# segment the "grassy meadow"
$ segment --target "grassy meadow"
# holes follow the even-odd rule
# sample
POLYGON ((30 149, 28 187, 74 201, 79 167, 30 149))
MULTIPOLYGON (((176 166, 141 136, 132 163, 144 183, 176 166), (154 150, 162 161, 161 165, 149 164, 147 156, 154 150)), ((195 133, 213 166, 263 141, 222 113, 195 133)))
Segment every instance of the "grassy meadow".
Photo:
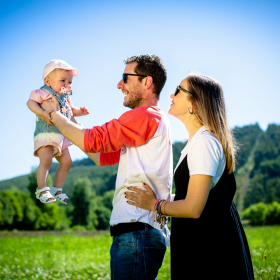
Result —
MULTIPOLYGON (((109 251, 111 242, 111 238, 108 232, 104 232, 100 234, 93 234, 92 232, 78 233, 54 233, 50 232, 46 234, 37 232, 31 233, 8 233, 2 232, 0 235, 0 279, 22 279, 20 280, 38 279, 110 279, 109 258, 109 251)), ((249 242, 253 261, 255 277, 257 279, 276 280, 280 280, 280 226, 272 227, 246 227, 245 229, 249 242)), ((162 267, 160 270, 158 279, 170 279, 170 250, 169 247, 162 267)))

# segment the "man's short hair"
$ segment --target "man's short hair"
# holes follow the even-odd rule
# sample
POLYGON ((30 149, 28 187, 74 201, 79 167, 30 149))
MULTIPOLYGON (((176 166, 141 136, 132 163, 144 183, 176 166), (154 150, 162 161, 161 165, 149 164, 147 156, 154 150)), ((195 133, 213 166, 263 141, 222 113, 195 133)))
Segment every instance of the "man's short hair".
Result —
MULTIPOLYGON (((159 96, 161 91, 165 84, 167 78, 167 74, 166 69, 161 60, 158 56, 154 55, 141 55, 137 56, 133 56, 124 61, 127 64, 137 62, 137 65, 134 70, 136 74, 151 76, 153 79, 154 88, 154 92, 159 96)), ((140 82, 144 77, 139 76, 138 78, 140 82)))

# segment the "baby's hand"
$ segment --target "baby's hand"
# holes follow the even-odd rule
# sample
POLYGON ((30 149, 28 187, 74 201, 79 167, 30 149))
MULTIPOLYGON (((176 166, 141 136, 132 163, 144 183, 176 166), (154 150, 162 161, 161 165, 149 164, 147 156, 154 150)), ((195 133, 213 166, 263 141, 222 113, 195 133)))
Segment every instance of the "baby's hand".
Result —
POLYGON ((51 117, 47 111, 43 111, 41 115, 39 116, 48 124, 53 125, 51 122, 52 118, 51 117))
POLYGON ((82 116, 90 114, 89 109, 88 111, 87 107, 80 107, 81 115, 82 116))

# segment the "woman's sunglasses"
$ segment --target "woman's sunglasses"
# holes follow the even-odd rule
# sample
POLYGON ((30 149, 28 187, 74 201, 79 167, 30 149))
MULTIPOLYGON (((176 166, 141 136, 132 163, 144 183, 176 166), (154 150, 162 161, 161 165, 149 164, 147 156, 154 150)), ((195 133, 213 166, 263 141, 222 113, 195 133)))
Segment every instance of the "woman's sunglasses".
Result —
POLYGON ((123 73, 122 76, 123 82, 126 83, 127 83, 127 77, 128 75, 132 76, 136 76, 147 77, 146 75, 134 74, 127 73, 123 73))
POLYGON ((175 96, 180 92, 178 91, 182 91, 188 94, 192 95, 193 94, 180 86, 177 86, 177 87, 174 94, 175 96))

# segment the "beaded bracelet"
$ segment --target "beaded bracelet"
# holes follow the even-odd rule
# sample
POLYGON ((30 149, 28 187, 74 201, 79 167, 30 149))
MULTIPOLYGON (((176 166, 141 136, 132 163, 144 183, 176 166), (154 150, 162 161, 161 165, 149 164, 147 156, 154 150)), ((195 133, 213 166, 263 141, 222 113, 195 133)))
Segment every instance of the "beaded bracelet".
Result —
POLYGON ((162 200, 158 199, 155 204, 154 207, 154 211, 158 210, 157 209, 158 203, 162 200))
POLYGON ((162 214, 161 207, 163 203, 165 200, 160 200, 158 204, 157 205, 157 209, 156 209, 158 214, 162 214))
POLYGON ((167 201, 165 201, 163 205, 163 211, 161 211, 163 215, 164 214, 165 216, 165 208, 167 201))
POLYGON ((155 220, 153 221, 158 221, 156 222, 160 224, 160 227, 161 229, 166 225, 168 220, 169 220, 167 215, 163 214, 161 210, 161 208, 162 204, 167 200, 161 199, 163 200, 159 199, 156 203, 154 209, 155 207, 155 220))

